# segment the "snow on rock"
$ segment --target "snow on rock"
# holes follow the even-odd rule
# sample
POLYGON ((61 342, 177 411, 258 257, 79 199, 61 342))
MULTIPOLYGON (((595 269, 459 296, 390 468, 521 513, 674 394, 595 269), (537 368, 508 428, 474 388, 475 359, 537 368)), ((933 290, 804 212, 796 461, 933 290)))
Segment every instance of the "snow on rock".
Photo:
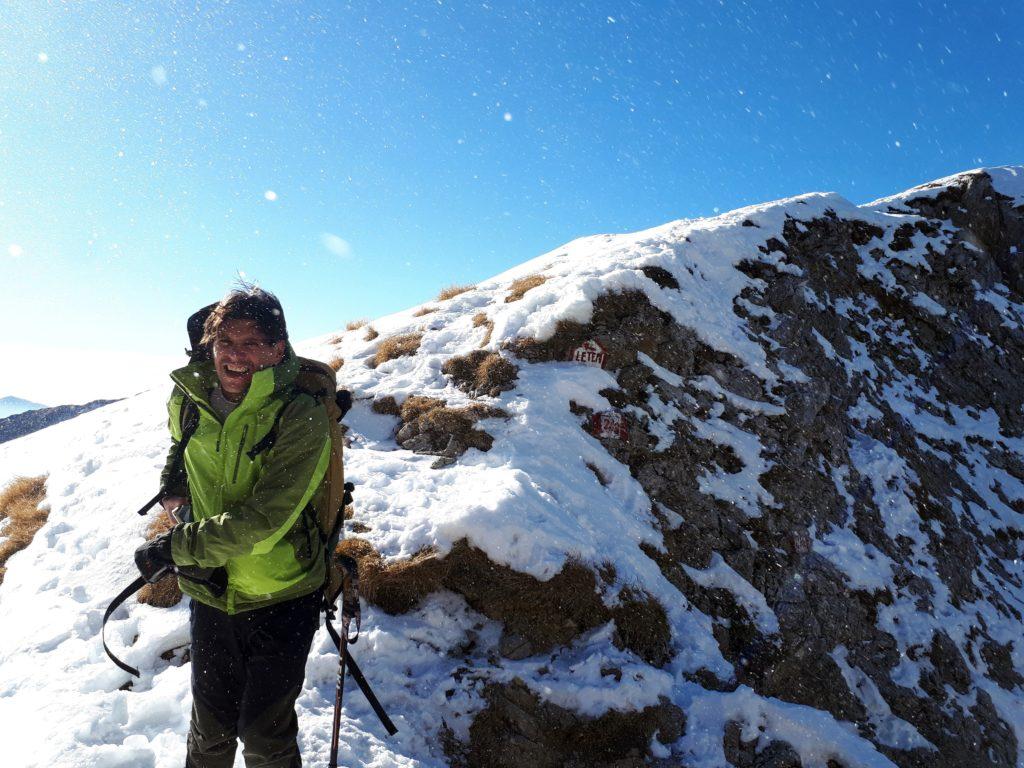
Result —
MULTIPOLYGON (((346 686, 341 763, 369 765, 614 765, 994 766, 1024 765, 1021 526, 1024 513, 1024 214, 1023 167, 972 170, 859 207, 834 194, 811 194, 631 234, 584 237, 456 295, 299 345, 300 355, 345 360, 338 378, 356 397, 348 423, 347 475, 358 487, 348 534, 367 572, 363 635, 353 653, 401 731, 389 739, 355 686, 346 686)), ((21 474, 48 474, 49 519, 28 548, 12 557, 0 593, 0 724, 13 765, 180 766, 189 712, 187 605, 159 609, 130 602, 111 618, 107 642, 143 675, 126 691, 127 676, 105 659, 99 639, 101 612, 134 573, 131 556, 147 523, 133 512, 151 493, 167 447, 163 387, 0 446, 0 485, 21 474)), ((336 654, 323 630, 314 642, 299 703, 300 744, 308 764, 327 759, 336 654)))

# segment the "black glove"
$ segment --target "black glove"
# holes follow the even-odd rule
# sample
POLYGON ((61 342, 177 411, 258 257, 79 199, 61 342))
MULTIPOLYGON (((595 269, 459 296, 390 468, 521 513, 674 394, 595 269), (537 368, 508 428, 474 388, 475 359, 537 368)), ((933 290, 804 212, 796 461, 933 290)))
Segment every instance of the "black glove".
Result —
POLYGON ((168 573, 170 568, 174 566, 172 554, 172 529, 146 542, 135 550, 135 562, 144 579, 149 583, 155 583, 168 573))

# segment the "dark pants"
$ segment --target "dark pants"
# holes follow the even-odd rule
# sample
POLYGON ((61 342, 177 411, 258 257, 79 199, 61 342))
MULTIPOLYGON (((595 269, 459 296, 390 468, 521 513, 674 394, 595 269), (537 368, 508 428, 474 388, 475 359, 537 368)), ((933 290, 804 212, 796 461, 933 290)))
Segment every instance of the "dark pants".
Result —
POLYGON ((192 600, 191 607, 191 674, 193 701, 191 724, 187 742, 187 768, 232 768, 237 744, 236 739, 242 739, 246 768, 300 768, 301 760, 296 741, 298 725, 294 705, 304 681, 305 665, 313 636, 319 623, 321 595, 319 591, 310 595, 267 607, 231 615, 192 600))

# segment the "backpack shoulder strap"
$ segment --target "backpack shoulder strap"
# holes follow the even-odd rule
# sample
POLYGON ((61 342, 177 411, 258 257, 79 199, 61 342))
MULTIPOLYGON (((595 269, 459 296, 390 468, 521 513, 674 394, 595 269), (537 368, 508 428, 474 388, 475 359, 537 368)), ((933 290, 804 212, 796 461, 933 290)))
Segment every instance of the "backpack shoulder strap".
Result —
POLYGON ((268 451, 272 449, 278 437, 279 427, 284 410, 301 394, 306 394, 298 388, 293 388, 287 399, 286 398, 276 413, 270 429, 263 438, 256 442, 253 446, 247 453, 248 458, 252 461, 260 454, 268 451))

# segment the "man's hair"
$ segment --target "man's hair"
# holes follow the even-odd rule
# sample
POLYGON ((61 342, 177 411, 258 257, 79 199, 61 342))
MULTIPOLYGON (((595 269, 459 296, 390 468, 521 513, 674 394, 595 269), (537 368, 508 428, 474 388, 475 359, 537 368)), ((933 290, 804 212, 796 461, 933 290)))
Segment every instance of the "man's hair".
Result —
POLYGON ((203 329, 202 345, 212 345, 224 323, 231 320, 252 320, 260 332, 271 342, 283 341, 288 339, 285 317, 280 302, 275 295, 253 284, 241 282, 238 288, 233 289, 214 307, 205 321, 203 329))

